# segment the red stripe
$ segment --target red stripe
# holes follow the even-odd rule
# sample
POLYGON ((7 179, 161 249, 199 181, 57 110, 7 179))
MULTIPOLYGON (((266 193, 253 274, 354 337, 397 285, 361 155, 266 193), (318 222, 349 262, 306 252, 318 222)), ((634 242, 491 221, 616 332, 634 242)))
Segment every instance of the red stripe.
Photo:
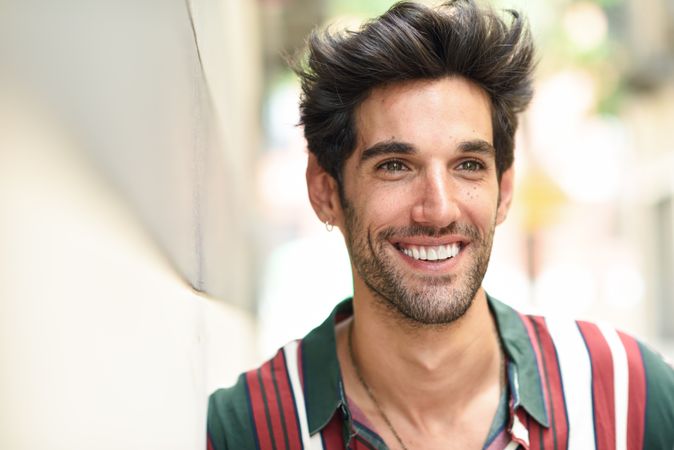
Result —
POLYGON ((285 440, 283 427, 281 419, 281 414, 272 376, 272 361, 268 361, 260 367, 261 378, 271 420, 273 440, 276 444, 277 450, 286 449, 285 440))
POLYGON ((610 348, 599 328, 594 324, 582 321, 577 321, 578 326, 583 337, 590 356, 592 371, 592 381, 593 407, 596 445, 598 449, 614 449, 616 444, 615 427, 615 399, 613 358, 610 348))
MULTIPOLYGON (((566 449, 568 437, 568 419, 567 419, 564 393, 556 351, 552 338, 549 333, 544 317, 537 316, 530 318, 537 332, 540 339, 540 345, 544 363, 541 367, 542 382, 545 386, 549 394, 548 414, 551 427, 543 431, 543 444, 545 449, 566 449), (543 371, 543 366, 545 369, 545 374, 543 371)), ((539 440, 531 443, 538 446, 539 440)))
MULTIPOLYGON (((528 429, 529 433, 529 450, 540 450, 541 446, 541 442, 545 442, 545 428, 541 426, 535 420, 528 429)), ((500 448, 505 448, 504 446, 500 448)), ((546 446, 542 448, 547 448, 546 446)))
POLYGON ((646 393, 645 372, 641 353, 637 343, 634 339, 620 332, 617 332, 624 346, 626 353, 629 371, 628 380, 629 389, 627 427, 627 448, 630 450, 642 449, 644 440, 644 429, 646 398, 646 393))
POLYGON ((325 426, 321 432, 321 437, 322 437, 325 450, 343 450, 345 446, 342 435, 342 428, 341 415, 337 412, 332 418, 330 422, 325 426))
POLYGON ((275 373, 280 395, 281 403, 286 423, 286 428, 288 435, 290 449, 302 448, 297 412, 295 403, 289 381, 289 375, 287 369, 287 363, 284 352, 280 351, 272 361, 273 366, 272 369, 275 373))
POLYGON ((207 450, 215 450, 211 439, 210 437, 207 437, 207 450))
POLYGON ((272 449, 272 442, 268 427, 266 420, 265 407, 260 384, 258 383, 257 370, 246 372, 246 380, 247 382, 251 405, 257 437, 260 446, 260 450, 272 449))

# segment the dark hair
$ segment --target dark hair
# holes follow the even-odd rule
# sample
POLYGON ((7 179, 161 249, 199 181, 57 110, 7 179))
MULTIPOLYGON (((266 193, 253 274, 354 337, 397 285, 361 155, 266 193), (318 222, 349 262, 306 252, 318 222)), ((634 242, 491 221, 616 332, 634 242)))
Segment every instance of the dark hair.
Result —
POLYGON ((513 18, 509 24, 490 9, 481 9, 471 0, 448 1, 435 9, 407 1, 397 3, 381 16, 365 24, 357 31, 333 33, 328 30, 312 32, 307 43, 306 60, 294 68, 302 83, 300 116, 309 150, 315 154, 320 165, 341 184, 341 174, 344 163, 355 149, 357 132, 354 119, 356 109, 367 97, 373 88, 388 83, 420 79, 434 79, 456 75, 465 77, 483 88, 490 97, 492 109, 493 139, 498 177, 513 163, 514 136, 517 126, 517 114, 525 109, 531 99, 534 47, 526 21, 516 11, 508 11, 513 18))

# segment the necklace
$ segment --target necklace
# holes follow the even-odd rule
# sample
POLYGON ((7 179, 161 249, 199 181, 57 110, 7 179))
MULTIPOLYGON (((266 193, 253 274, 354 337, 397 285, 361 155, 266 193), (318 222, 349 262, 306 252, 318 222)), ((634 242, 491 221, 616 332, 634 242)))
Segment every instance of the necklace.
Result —
POLYGON ((400 436, 387 416, 380 404, 377 400, 372 390, 366 382, 355 359, 352 342, 353 326, 353 321, 349 324, 348 337, 348 347, 350 358, 358 379, 360 383, 367 393, 369 397, 374 404, 382 418, 391 432, 395 437, 403 450, 408 450, 408 447, 405 445, 400 436))

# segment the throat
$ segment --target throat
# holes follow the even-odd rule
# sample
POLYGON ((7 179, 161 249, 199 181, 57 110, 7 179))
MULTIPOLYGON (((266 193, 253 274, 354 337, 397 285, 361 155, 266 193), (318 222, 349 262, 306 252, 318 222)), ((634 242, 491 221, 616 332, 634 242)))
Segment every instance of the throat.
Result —
MULTIPOLYGON (((369 305, 355 305, 358 320, 349 321, 348 330, 344 329, 343 349, 347 350, 347 330, 351 334, 352 346, 356 362, 364 378, 375 392, 382 391, 397 397, 401 404, 417 404, 423 407, 433 407, 450 402, 452 398, 465 400, 501 378, 503 359, 499 336, 484 295, 478 295, 470 309, 457 321, 442 327, 409 327, 399 322, 391 323, 391 319, 376 308, 370 310, 369 305)), ((346 350, 343 354, 346 363, 350 365, 351 356, 346 350)))

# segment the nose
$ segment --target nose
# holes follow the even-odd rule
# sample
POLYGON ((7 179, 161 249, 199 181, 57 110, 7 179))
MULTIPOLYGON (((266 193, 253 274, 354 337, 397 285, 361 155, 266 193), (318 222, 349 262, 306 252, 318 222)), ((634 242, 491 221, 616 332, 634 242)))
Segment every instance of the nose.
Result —
POLYGON ((458 219, 460 211, 456 196, 456 189, 452 187, 451 179, 445 167, 440 167, 428 171, 420 179, 420 184, 417 189, 417 196, 412 211, 412 220, 417 223, 429 226, 440 228, 447 226, 458 219))

